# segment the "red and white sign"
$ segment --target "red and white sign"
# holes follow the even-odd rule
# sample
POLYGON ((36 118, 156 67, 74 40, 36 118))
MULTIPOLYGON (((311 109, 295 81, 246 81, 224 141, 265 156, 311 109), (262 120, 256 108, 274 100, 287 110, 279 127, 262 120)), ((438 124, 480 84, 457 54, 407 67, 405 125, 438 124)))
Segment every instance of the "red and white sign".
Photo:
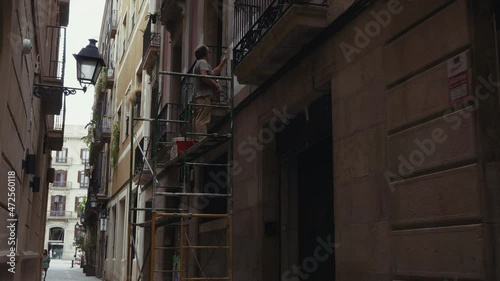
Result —
POLYGON ((448 80, 450 103, 459 102, 466 98, 469 94, 468 79, 468 61, 466 52, 461 54, 447 61, 448 67, 448 80))

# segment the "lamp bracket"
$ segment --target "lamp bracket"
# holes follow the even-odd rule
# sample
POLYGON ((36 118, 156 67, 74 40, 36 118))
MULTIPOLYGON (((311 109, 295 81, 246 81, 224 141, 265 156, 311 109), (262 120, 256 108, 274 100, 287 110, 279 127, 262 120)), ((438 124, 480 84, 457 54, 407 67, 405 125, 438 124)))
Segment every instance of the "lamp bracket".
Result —
POLYGON ((74 88, 70 87, 58 86, 39 84, 34 84, 33 89, 33 95, 38 98, 42 98, 42 97, 60 93, 62 92, 65 96, 74 95, 78 91, 82 91, 85 93, 87 89, 86 85, 82 88, 74 88))

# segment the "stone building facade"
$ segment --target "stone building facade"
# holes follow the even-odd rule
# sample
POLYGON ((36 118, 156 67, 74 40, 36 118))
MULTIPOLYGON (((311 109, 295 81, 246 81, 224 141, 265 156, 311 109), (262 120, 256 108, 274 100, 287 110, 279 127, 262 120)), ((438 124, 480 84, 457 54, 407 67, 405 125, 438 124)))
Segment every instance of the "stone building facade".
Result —
POLYGON ((235 98, 242 101, 237 108, 235 143, 239 147, 234 159, 242 168, 235 180, 234 249, 234 278, 238 280, 275 280, 281 276, 287 280, 439 280, 499 280, 498 239, 499 192, 498 137, 499 108, 498 91, 498 45, 496 33, 494 1, 403 1, 329 1, 329 7, 290 8, 250 50, 239 49, 245 54, 234 70, 239 81, 258 85, 257 89, 238 94, 235 98), (296 40, 305 30, 319 35, 310 39, 296 40))
POLYGON ((3 90, 0 100, 2 116, 0 120, 0 129, 2 137, 0 148, 2 156, 0 163, 1 182, 0 191, 0 217, 2 226, 16 225, 10 228, 4 227, 0 230, 0 275, 2 280, 36 280, 40 277, 41 267, 40 259, 43 252, 48 190, 49 183, 52 179, 51 160, 51 150, 60 150, 63 141, 64 117, 61 113, 63 101, 62 91, 49 96, 37 97, 34 93, 35 84, 63 86, 59 57, 63 48, 59 43, 64 40, 64 27, 69 23, 69 0, 47 1, 8 1, 0 2, 0 78, 3 90), (17 223, 9 220, 17 219, 17 223), (49 38, 59 38, 54 41, 49 38))
POLYGON ((89 168, 89 149, 81 138, 87 133, 84 126, 74 125, 67 125, 65 128, 65 139, 62 151, 52 151, 52 166, 55 170, 55 175, 54 182, 49 185, 49 191, 47 201, 47 217, 45 233, 44 249, 51 250, 53 260, 54 259, 72 260, 77 252, 74 243, 78 235, 80 223, 80 218, 83 214, 82 210, 90 183, 90 178, 84 171, 89 168))
MULTIPOLYGON (((233 154, 234 203, 231 209, 233 228, 231 239, 232 245, 232 279, 240 280, 499 280, 499 183, 498 148, 499 108, 498 3, 488 0, 450 0, 428 1, 395 0, 293 1, 228 1, 165 0, 149 2, 149 12, 159 11, 161 42, 152 49, 148 37, 143 43, 143 56, 134 56, 136 49, 125 51, 125 59, 115 56, 131 74, 118 83, 131 84, 135 74, 142 77, 142 111, 147 118, 154 116, 152 100, 158 94, 159 116, 173 104, 182 103, 182 80, 168 75, 155 76, 156 69, 187 73, 194 61, 194 49, 202 43, 213 47, 216 62, 228 48, 235 77, 233 154)), ((126 230, 128 203, 125 187, 129 183, 138 207, 147 208, 152 202, 151 178, 139 184, 127 175, 131 158, 135 169, 143 157, 134 145, 127 149, 129 138, 122 135, 118 164, 114 167, 109 232, 117 240, 108 246, 109 280, 121 280, 130 274, 125 269, 128 248, 122 234, 126 230)), ((171 271, 148 276, 151 230, 133 227, 135 253, 131 272, 134 279, 142 267, 145 280, 172 280, 171 271)), ((227 225, 218 220, 196 221, 189 226, 189 239, 194 245, 215 244, 227 225)), ((188 269, 189 276, 222 276, 228 257, 224 254, 200 255, 198 260, 191 257, 184 262, 194 268, 199 264, 212 264, 200 270, 188 269)), ((228 174, 215 178, 221 171, 200 168, 192 172, 190 186, 194 191, 205 191, 214 181, 220 189, 228 174)), ((161 229, 156 232, 156 247, 178 246, 179 233, 161 229)), ((214 163, 227 156, 228 150, 220 146, 204 154, 198 161, 214 163)), ((196 201, 159 200, 166 208, 188 207, 191 211, 200 206, 196 201)), ((155 268, 173 266, 174 260, 166 254, 155 252, 155 268)), ((179 176, 160 169, 158 180, 162 185, 175 184, 179 176)), ((153 130, 139 121, 131 132, 137 130, 137 144, 153 130)), ((111 108, 120 123, 127 110, 113 100, 111 108)), ((204 208, 225 209, 219 201, 209 198, 204 208)), ((138 223, 148 223, 148 212, 136 212, 138 223)), ((221 121, 212 130, 224 130, 228 124, 221 121)), ((119 86, 116 96, 125 95, 127 87, 119 86)), ((168 158, 168 152, 158 156, 168 158)))

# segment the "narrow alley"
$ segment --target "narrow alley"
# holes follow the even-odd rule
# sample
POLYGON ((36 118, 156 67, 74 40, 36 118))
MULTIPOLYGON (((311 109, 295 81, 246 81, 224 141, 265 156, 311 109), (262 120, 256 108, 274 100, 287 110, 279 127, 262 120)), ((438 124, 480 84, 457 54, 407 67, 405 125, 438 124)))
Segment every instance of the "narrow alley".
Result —
POLYGON ((51 260, 50 267, 47 273, 47 277, 45 281, 94 281, 101 280, 95 277, 87 276, 86 277, 79 265, 75 264, 73 268, 71 268, 71 260, 62 260, 56 259, 58 260, 51 260))

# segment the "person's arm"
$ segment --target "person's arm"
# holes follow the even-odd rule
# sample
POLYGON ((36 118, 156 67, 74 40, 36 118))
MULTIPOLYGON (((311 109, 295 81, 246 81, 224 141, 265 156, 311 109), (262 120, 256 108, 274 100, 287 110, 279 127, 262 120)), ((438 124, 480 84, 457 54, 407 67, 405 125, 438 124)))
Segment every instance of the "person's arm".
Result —
POLYGON ((219 75, 226 64, 227 63, 227 59, 228 58, 224 57, 221 62, 217 67, 213 69, 212 73, 214 74, 212 75, 219 75))
MULTIPOLYGON (((209 78, 202 78, 202 81, 212 87, 217 90, 220 90, 221 87, 220 84, 213 80, 209 78)), ((203 69, 201 69, 200 72, 201 75, 208 75, 208 74, 207 70, 203 69)))

